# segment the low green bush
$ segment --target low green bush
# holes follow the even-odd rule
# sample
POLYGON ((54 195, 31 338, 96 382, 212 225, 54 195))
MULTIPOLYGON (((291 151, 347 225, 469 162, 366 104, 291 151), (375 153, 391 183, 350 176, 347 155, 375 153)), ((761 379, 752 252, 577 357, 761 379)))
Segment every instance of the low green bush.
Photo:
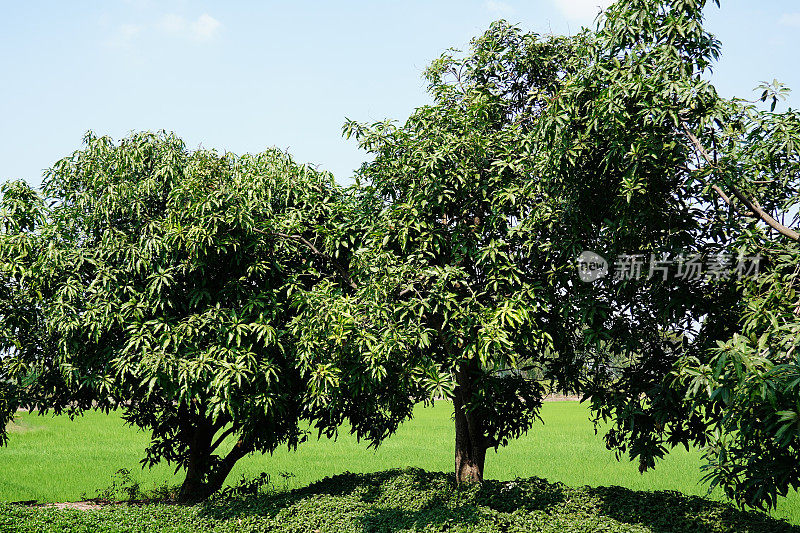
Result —
POLYGON ((675 492, 643 492, 617 487, 573 488, 534 477, 507 482, 487 481, 481 487, 455 488, 451 474, 431 473, 418 469, 406 469, 367 474, 344 474, 324 479, 301 489, 286 491, 265 485, 255 494, 230 491, 201 505, 185 506, 162 504, 133 505, 127 504, 110 505, 96 510, 62 510, 54 508, 0 505, 0 531, 39 532, 139 532, 150 531, 183 532, 208 531, 231 532, 265 531, 302 532, 459 531, 468 532, 654 532, 718 532, 757 533, 800 532, 800 528, 759 513, 740 511, 726 504, 675 492))

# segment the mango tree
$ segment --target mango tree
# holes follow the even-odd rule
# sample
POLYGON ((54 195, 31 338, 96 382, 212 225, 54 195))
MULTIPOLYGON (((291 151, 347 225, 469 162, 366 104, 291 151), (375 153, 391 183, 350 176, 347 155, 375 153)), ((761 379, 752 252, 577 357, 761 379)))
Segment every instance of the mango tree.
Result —
POLYGON ((720 100, 707 124, 687 135, 701 163, 695 172, 712 185, 721 199, 715 211, 715 225, 730 235, 728 254, 744 254, 761 257, 760 270, 739 280, 743 301, 738 313, 740 326, 712 348, 707 357, 685 357, 675 371, 676 387, 686 392, 686 400, 696 412, 703 414, 713 436, 706 450, 706 478, 713 486, 720 485, 737 504, 774 509, 779 498, 800 487, 800 408, 800 365, 796 354, 800 325, 797 294, 800 224, 797 205, 800 200, 800 113, 791 109, 779 112, 775 109, 787 91, 779 83, 763 84, 759 91, 760 101, 720 100))
POLYGON ((530 132, 547 101, 557 93, 569 57, 579 39, 542 38, 499 23, 473 42, 471 54, 461 58, 446 53, 426 71, 434 104, 417 109, 404 124, 380 123, 369 127, 348 121, 344 131, 375 157, 359 170, 361 205, 372 212, 348 263, 354 286, 348 293, 319 283, 305 300, 307 305, 296 323, 299 331, 316 332, 300 341, 306 354, 326 354, 334 377, 366 390, 381 383, 401 391, 396 401, 408 406, 422 397, 453 399, 455 429, 455 472, 459 483, 483 480, 486 450, 499 447, 528 430, 537 418, 546 384, 575 385, 580 366, 568 337, 572 316, 558 298, 572 273, 572 265, 553 262, 549 236, 558 231, 557 210, 547 199, 547 191, 526 191, 535 158, 530 142, 530 132), (338 366, 347 360, 363 366, 359 375, 345 376, 338 366))
POLYGON ((181 501, 200 501, 221 487, 234 464, 248 453, 270 451, 283 444, 294 448, 307 437, 300 421, 317 393, 306 385, 315 381, 319 368, 298 365, 288 328, 294 316, 292 297, 326 277, 347 286, 337 271, 338 263, 313 245, 317 226, 332 218, 345 196, 328 174, 295 163, 278 149, 241 157, 204 150, 189 151, 175 135, 139 133, 117 142, 87 134, 84 148, 56 163, 46 174, 42 197, 21 184, 7 186, 3 193, 2 274, 3 356, 0 360, 0 382, 9 413, 19 405, 37 411, 75 414, 86 409, 121 409, 124 421, 151 432, 152 438, 143 463, 149 466, 164 460, 187 472, 178 496, 181 501))
POLYGON ((648 469, 675 444, 704 446, 708 479, 740 504, 769 507, 799 483, 797 426, 796 301, 798 158, 800 124, 796 111, 774 112, 784 91, 779 84, 762 85, 759 96, 763 103, 721 98, 709 80, 709 69, 720 53, 720 43, 703 28, 703 10, 708 2, 700 0, 657 1, 631 0, 617 2, 605 14, 589 42, 585 64, 563 82, 563 90, 541 119, 542 176, 555 176, 565 191, 576 190, 580 179, 592 190, 595 209, 580 210, 597 229, 588 245, 612 255, 627 252, 660 259, 663 254, 699 258, 706 270, 712 258, 720 268, 693 278, 679 277, 681 264, 674 264, 669 274, 603 281, 579 291, 582 330, 596 340, 586 347, 600 356, 583 386, 598 416, 614 422, 606 437, 608 446, 639 460, 641 469, 648 469), (760 261, 761 271, 741 267, 740 258, 760 261))

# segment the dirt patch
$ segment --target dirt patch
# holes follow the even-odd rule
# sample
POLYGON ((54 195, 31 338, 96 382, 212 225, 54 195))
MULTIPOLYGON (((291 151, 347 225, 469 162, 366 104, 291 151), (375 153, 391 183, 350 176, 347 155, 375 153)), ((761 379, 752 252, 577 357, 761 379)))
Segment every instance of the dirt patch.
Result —
POLYGON ((6 431, 10 434, 16 434, 25 433, 36 430, 41 429, 41 426, 36 425, 26 421, 21 421, 11 420, 6 427, 6 431))
POLYGON ((35 500, 12 502, 12 505, 21 505, 29 507, 44 508, 54 508, 62 510, 79 510, 83 511, 96 510, 108 507, 119 506, 139 506, 147 504, 180 505, 174 501, 162 500, 141 500, 119 501, 113 501, 97 498, 87 500, 72 502, 61 502, 41 503, 35 500))
POLYGON ((576 395, 570 395, 552 394, 544 397, 542 401, 550 401, 554 402, 559 401, 580 401, 581 397, 576 395))
POLYGON ((79 501, 77 502, 65 502, 41 504, 37 505, 37 507, 48 508, 55 508, 65 510, 79 510, 84 511, 101 509, 109 503, 102 503, 95 501, 79 501))

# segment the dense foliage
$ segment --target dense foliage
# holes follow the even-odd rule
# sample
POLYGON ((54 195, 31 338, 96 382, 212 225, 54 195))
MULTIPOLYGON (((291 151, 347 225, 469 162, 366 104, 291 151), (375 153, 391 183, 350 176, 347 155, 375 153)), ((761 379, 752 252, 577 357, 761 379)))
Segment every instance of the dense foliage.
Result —
POLYGON ((796 352, 800 323, 796 285, 798 273, 797 204, 800 199, 800 115, 795 111, 775 112, 776 105, 784 90, 778 86, 763 86, 762 100, 772 99, 770 110, 760 109, 752 102, 741 101, 725 102, 716 110, 715 119, 701 133, 702 143, 713 147, 701 172, 727 190, 733 190, 728 209, 720 213, 718 223, 732 236, 727 248, 730 252, 761 256, 763 260, 760 275, 743 279, 741 285, 743 296, 739 330, 711 350, 711 359, 685 358, 675 372, 678 384, 685 390, 694 409, 705 414, 712 433, 712 442, 707 451, 707 474, 713 485, 720 484, 732 498, 742 504, 771 507, 776 505, 778 496, 800 486, 800 364, 796 352))
MULTIPOLYGON (((39 314, 36 308, 34 291, 25 281, 31 278, 30 259, 32 248, 30 234, 34 227, 43 222, 43 206, 39 195, 24 183, 11 181, 0 186, 0 319, 0 364, 8 364, 7 356, 10 350, 21 351, 30 350, 30 355, 40 352, 39 331, 39 314)), ((5 427, 18 408, 21 400, 19 386, 4 373, 0 371, 0 445, 5 444, 8 438, 5 427)))
POLYGON ((348 265, 356 287, 346 295, 324 284, 317 285, 299 322, 305 350, 341 357, 361 357, 369 362, 361 379, 396 381, 400 375, 432 396, 453 398, 456 432, 456 470, 460 481, 481 481, 486 450, 502 446, 528 429, 536 418, 545 390, 542 380, 575 385, 578 368, 569 344, 562 342, 571 315, 562 312, 556 301, 569 276, 566 264, 553 261, 550 236, 558 231, 557 214, 545 191, 530 191, 532 166, 530 132, 547 100, 555 96, 578 39, 542 38, 499 22, 472 44, 471 54, 462 58, 446 53, 426 71, 434 104, 420 108, 401 126, 388 122, 369 126, 348 122, 344 131, 375 157, 359 171, 360 197, 374 210, 348 265))
POLYGON ((694 147, 686 132, 704 125, 719 99, 704 75, 718 53, 718 43, 701 28, 703 2, 623 2, 610 9, 597 32, 585 31, 572 38, 542 37, 499 23, 473 42, 468 55, 445 54, 426 71, 434 103, 417 110, 403 125, 346 123, 345 130, 375 157, 359 171, 363 196, 377 199, 374 219, 350 264, 355 277, 363 280, 352 295, 341 299, 329 292, 318 297, 323 304, 306 313, 308 333, 331 327, 323 343, 329 352, 359 344, 359 351, 382 355, 394 349, 407 352, 412 369, 426 375, 422 386, 455 402, 456 468, 460 480, 481 480, 485 449, 503 445, 531 427, 547 385, 563 390, 580 390, 592 401, 598 417, 615 420, 606 442, 640 460, 642 470, 653 466, 670 445, 708 442, 707 425, 668 381, 678 361, 689 354, 707 361, 710 348, 734 332, 739 289, 732 279, 683 276, 609 276, 596 284, 579 283, 574 259, 587 249, 611 258, 627 253, 647 258, 707 257, 725 250, 726 232, 708 225, 709 190, 694 162, 694 147))
POLYGON ((800 174, 800 113, 775 111, 785 91, 778 83, 762 86, 761 103, 721 98, 707 78, 721 46, 702 26, 706 0, 620 0, 605 12, 596 29, 569 37, 537 36, 499 22, 473 41, 469 53, 446 52, 426 72, 433 104, 419 108, 404 123, 346 124, 344 132, 374 157, 358 171, 359 184, 344 191, 328 175, 297 164, 278 150, 244 157, 188 150, 172 135, 136 134, 118 144, 88 135, 85 147, 48 170, 42 196, 21 183, 5 184, 0 194, 0 445, 5 442, 4 424, 19 405, 42 411, 123 408, 128 422, 153 431, 146 462, 165 460, 187 470, 183 499, 202 499, 218 488, 238 457, 304 440, 298 421, 308 418, 319 432, 334 436, 343 423, 375 445, 393 433, 417 403, 443 397, 454 400, 457 481, 482 481, 486 449, 501 447, 530 428, 548 389, 581 390, 599 419, 611 421, 605 443, 650 469, 674 445, 705 447, 708 479, 742 505, 774 507, 778 496, 800 485, 800 360, 795 353, 800 326, 797 281, 800 174), (579 281, 575 258, 587 250, 608 257, 615 272, 590 284, 579 281), (740 258, 763 258, 763 271, 744 273, 727 268, 740 258), (622 256, 644 258, 643 271, 616 272, 622 256), (714 262, 715 271, 688 276, 687 262, 714 262))
POLYGON ((599 416, 616 424, 606 436, 608 445, 639 459, 642 469, 652 467, 671 445, 698 445, 706 448, 708 479, 742 505, 774 506, 780 496, 800 483, 797 362, 794 353, 798 328, 797 298, 794 287, 797 261, 797 207, 800 178, 800 122, 796 111, 775 112, 786 90, 778 83, 761 86, 760 100, 769 103, 768 111, 754 102, 720 98, 705 74, 719 54, 720 44, 702 28, 704 1, 629 2, 618 2, 605 13, 602 27, 589 39, 587 64, 564 83, 564 89, 541 122, 552 151, 545 155, 542 176, 555 175, 567 192, 583 181, 592 189, 573 223, 564 223, 567 232, 583 223, 591 228, 578 242, 607 254, 632 253, 654 258, 696 257, 707 265, 715 261, 727 274, 706 273, 696 279, 650 276, 634 280, 606 280, 584 288, 577 304, 586 333, 596 340, 587 348, 599 355, 585 390, 599 416), (743 275, 735 268, 742 257, 758 258, 762 270, 743 275))
POLYGON ((16 404, 40 411, 122 408, 127 422, 153 432, 145 461, 148 465, 164 460, 188 471, 181 499, 202 499, 219 488, 236 460, 253 451, 270 451, 280 444, 295 446, 306 437, 298 425, 306 401, 316 393, 307 389, 317 369, 298 364, 288 333, 292 296, 332 270, 328 261, 302 240, 316 226, 332 218, 332 206, 344 196, 328 175, 297 164, 277 150, 240 157, 208 151, 187 151, 180 139, 164 134, 136 134, 118 143, 89 134, 85 148, 58 162, 48 172, 43 186, 48 205, 20 183, 4 190, 3 266, 15 269, 11 296, 28 295, 22 302, 4 297, 4 348, 11 351, 0 366, 1 381, 17 389, 16 404))
POLYGON ((739 295, 732 276, 690 275, 685 266, 693 258, 705 264, 726 249, 727 234, 709 222, 715 217, 707 183, 696 172, 694 147, 686 132, 702 126, 719 98, 707 79, 707 69, 718 54, 719 44, 702 28, 702 1, 640 2, 618 2, 607 11, 598 31, 586 36, 574 73, 563 80, 561 91, 539 120, 536 132, 537 180, 545 182, 554 204, 561 206, 560 231, 553 241, 554 248, 567 251, 559 260, 565 263, 587 249, 608 257, 610 274, 592 284, 575 282, 563 292, 580 320, 580 327, 573 331, 584 352, 586 373, 581 388, 599 417, 615 423, 606 434, 606 443, 638 460, 643 471, 676 444, 706 444, 708 436, 703 418, 684 402, 682 391, 670 387, 670 374, 680 359, 690 355, 707 361, 709 349, 734 331, 739 295))

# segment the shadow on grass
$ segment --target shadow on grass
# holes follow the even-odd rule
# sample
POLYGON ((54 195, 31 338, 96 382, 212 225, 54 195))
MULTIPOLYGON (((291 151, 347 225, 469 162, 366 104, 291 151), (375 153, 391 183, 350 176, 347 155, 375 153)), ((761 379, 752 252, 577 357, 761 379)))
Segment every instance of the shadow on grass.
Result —
POLYGON ((621 523, 644 525, 656 533, 671 533, 677 531, 689 531, 706 532, 713 526, 722 531, 759 531, 800 533, 800 527, 791 525, 784 521, 774 519, 763 513, 752 511, 748 512, 737 509, 731 505, 696 496, 690 496, 674 491, 658 491, 654 492, 638 491, 616 486, 610 487, 585 487, 581 490, 599 501, 598 512, 621 523))
POLYGON ((429 473, 419 469, 385 471, 369 474, 354 474, 348 472, 313 483, 306 487, 286 492, 270 493, 236 499, 212 500, 205 504, 202 514, 216 520, 257 516, 276 520, 283 512, 293 515, 311 501, 311 512, 317 511, 333 520, 337 512, 361 524, 362 531, 392 531, 398 529, 422 529, 432 526, 442 526, 448 523, 466 525, 478 523, 477 507, 467 497, 459 504, 461 493, 454 488, 451 476, 439 473, 429 473))
POLYGON ((745 513, 725 504, 674 492, 641 492, 618 487, 572 488, 538 478, 520 479, 510 482, 487 481, 479 487, 456 488, 452 474, 430 473, 417 468, 365 474, 341 474, 289 492, 263 494, 252 496, 211 500, 200 510, 203 516, 216 520, 255 518, 268 521, 274 528, 289 527, 294 530, 337 529, 362 532, 430 529, 439 530, 457 526, 465 530, 478 529, 483 531, 525 530, 542 527, 550 531, 549 523, 575 524, 575 530, 590 531, 591 524, 615 522, 622 527, 614 531, 645 527, 656 533, 695 531, 800 532, 799 528, 758 513, 745 513))

